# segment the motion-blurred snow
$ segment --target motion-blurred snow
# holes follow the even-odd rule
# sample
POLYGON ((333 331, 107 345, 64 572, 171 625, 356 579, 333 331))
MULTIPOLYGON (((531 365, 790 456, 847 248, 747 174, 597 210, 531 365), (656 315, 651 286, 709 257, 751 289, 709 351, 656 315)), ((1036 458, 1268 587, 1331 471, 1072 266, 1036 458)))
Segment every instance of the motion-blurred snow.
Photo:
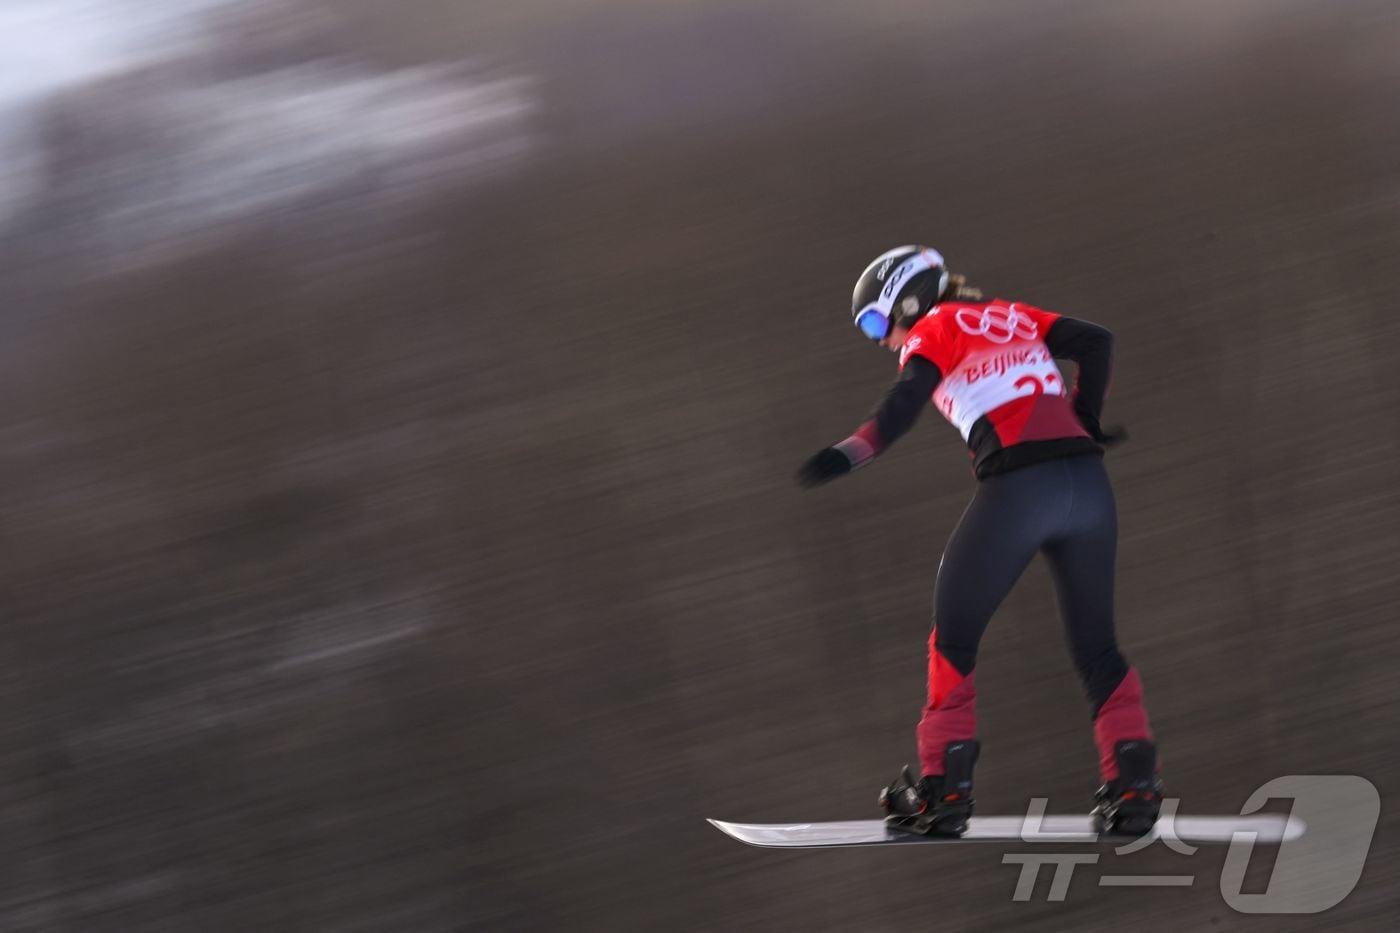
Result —
POLYGON ((386 68, 345 47, 332 17, 292 4, 222 0, 9 0, 0 14, 0 191, 0 228, 57 231, 63 249, 112 258, 199 241, 198 237, 288 206, 384 205, 386 198, 416 193, 430 180, 454 180, 499 167, 528 148, 524 124, 532 108, 529 81, 487 73, 467 60, 386 68))

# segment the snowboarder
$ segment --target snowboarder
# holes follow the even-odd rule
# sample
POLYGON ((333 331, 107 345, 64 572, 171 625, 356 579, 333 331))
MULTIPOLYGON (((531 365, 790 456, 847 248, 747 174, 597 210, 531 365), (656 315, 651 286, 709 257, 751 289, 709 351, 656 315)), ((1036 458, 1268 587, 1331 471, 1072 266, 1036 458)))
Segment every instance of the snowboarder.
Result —
POLYGON ((1113 334, 1099 326, 1003 298, 986 299, 961 276, 950 274, 937 250, 908 245, 883 253, 866 268, 855 285, 851 314, 862 335, 899 355, 900 375, 871 417, 846 439, 815 454, 799 469, 801 485, 818 486, 869 463, 911 427, 929 400, 959 430, 969 447, 978 489, 947 544, 935 579, 934 624, 928 643, 928 696, 916 734, 922 773, 916 778, 908 769, 879 795, 889 826, 919 833, 961 836, 973 811, 972 777, 979 750, 975 727, 975 666, 978 644, 992 615, 1036 553, 1044 554, 1052 574, 1070 649, 1090 703, 1102 781, 1092 814, 1099 832, 1146 833, 1157 819, 1162 791, 1139 675, 1119 651, 1114 633, 1113 596, 1117 525, 1115 500, 1102 460, 1104 448, 1124 438, 1099 426, 1110 374, 1113 334), (1066 359, 1078 364, 1074 388, 1068 390, 1053 360, 1066 359))

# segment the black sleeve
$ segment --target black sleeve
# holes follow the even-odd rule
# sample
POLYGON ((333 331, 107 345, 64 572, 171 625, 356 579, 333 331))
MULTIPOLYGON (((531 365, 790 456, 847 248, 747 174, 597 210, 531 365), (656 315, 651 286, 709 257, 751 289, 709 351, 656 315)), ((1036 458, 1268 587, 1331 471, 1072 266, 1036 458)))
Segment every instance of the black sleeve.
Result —
POLYGON ((1088 322, 1061 316, 1051 327, 1045 337, 1046 344, 1054 358, 1071 360, 1078 365, 1072 402, 1076 415, 1092 433, 1098 432, 1103 403, 1107 393, 1112 369, 1113 334, 1105 328, 1088 322))
POLYGON ((899 378, 887 392, 883 400, 867 420, 849 437, 833 446, 845 455, 853 468, 867 463, 910 429, 919 417, 941 379, 941 374, 937 366, 923 357, 911 357, 902 369, 899 378))
POLYGON ((898 379, 872 414, 872 418, 879 436, 882 448, 890 445, 910 429, 928 404, 933 393, 941 380, 941 373, 936 365, 923 357, 911 356, 905 364, 898 379))

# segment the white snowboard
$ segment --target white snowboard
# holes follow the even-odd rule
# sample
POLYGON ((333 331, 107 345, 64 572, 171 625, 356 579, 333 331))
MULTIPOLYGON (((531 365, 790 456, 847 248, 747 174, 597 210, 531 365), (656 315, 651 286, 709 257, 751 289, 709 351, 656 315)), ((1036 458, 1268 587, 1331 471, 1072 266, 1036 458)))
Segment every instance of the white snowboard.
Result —
MULTIPOLYGON (((733 838, 757 847, 804 848, 905 844, 996 842, 1054 843, 1062 844, 1104 842, 1122 846, 1133 841, 1131 837, 1103 835, 1102 839, 1094 832, 1090 816, 1062 815, 1029 819, 1024 816, 990 816, 970 818, 967 833, 960 838, 925 836, 888 829, 881 819, 787 824, 743 824, 710 819, 711 824, 733 838)), ((1298 839, 1306 830, 1306 824, 1297 817, 1274 814, 1222 816, 1168 816, 1164 815, 1152 832, 1152 838, 1175 838, 1188 845, 1230 843, 1241 833, 1240 841, 1275 844, 1298 839)))

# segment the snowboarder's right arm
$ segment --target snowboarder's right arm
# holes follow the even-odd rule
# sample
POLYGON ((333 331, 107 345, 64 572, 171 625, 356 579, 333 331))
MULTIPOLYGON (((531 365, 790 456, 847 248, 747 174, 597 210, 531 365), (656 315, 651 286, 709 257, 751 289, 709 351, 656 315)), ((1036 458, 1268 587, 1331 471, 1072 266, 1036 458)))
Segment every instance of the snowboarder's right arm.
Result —
POLYGON ((815 454, 800 469, 797 478, 801 485, 811 487, 823 484, 867 463, 886 449, 914 425, 941 380, 941 373, 936 365, 922 356, 909 356, 898 377, 870 418, 846 439, 815 454))

